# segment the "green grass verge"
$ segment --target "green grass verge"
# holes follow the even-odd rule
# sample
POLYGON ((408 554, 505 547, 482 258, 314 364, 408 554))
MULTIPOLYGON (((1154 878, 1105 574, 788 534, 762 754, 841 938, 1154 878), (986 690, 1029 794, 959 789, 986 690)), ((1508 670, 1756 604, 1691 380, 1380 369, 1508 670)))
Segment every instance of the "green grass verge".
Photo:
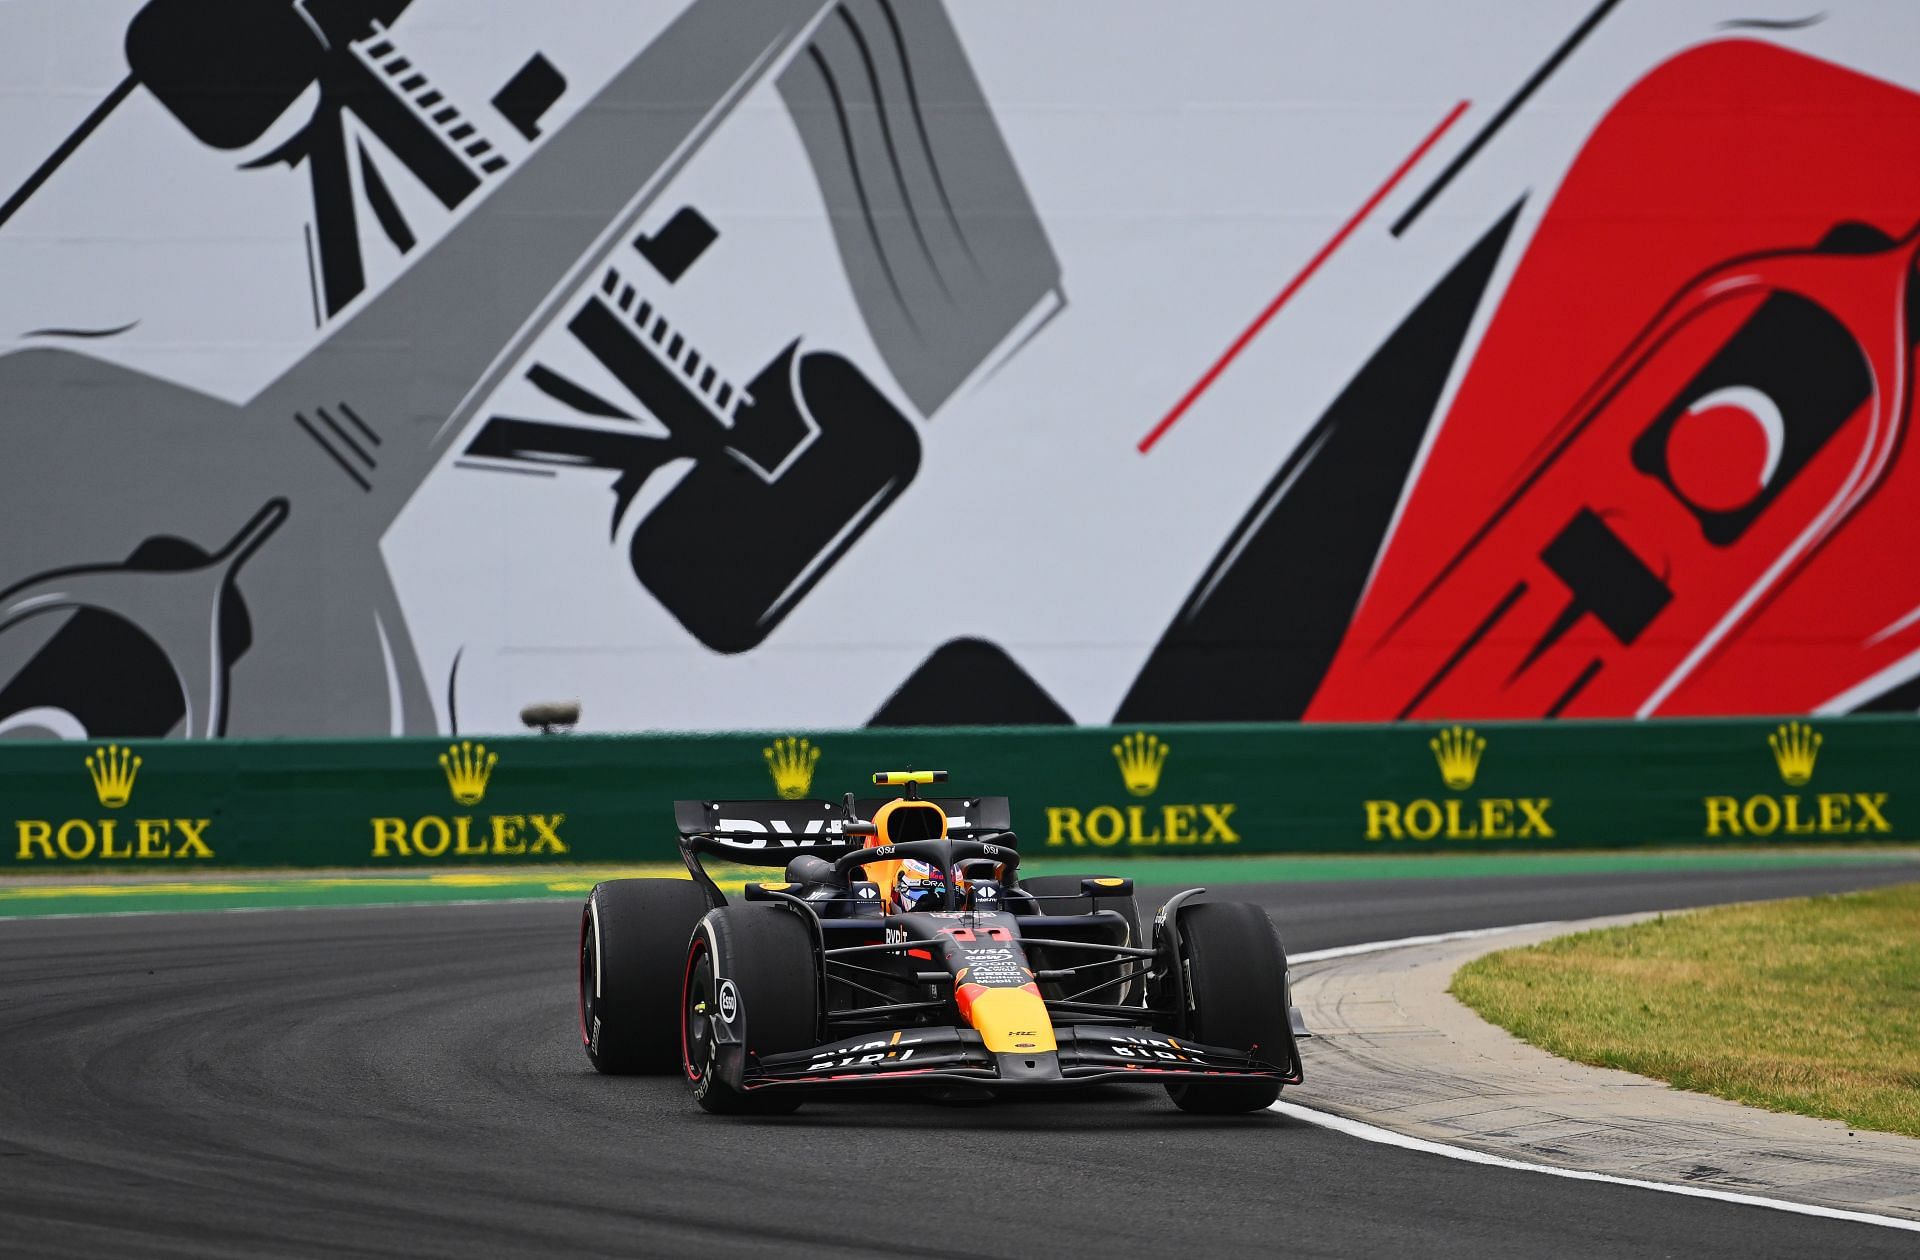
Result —
POLYGON ((1718 909, 1575 935, 1483 957, 1457 972, 1450 991, 1487 1020, 1556 1055, 1599 1066, 1622 1069, 1746 1104, 1844 1121, 1850 1126, 1920 1137, 1920 883, 1869 892, 1718 909))

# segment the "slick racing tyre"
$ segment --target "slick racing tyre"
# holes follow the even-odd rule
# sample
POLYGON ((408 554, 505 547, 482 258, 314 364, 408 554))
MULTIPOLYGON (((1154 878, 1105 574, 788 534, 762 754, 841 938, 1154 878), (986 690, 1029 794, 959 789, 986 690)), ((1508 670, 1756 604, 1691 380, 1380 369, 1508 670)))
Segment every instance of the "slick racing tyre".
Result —
POLYGON ((745 1093, 728 1080, 727 1054, 761 1057, 810 1047, 818 1041, 820 976, 814 929, 798 910, 775 904, 740 904, 713 910, 700 921, 685 956, 681 1029, 681 1063, 700 1107, 716 1114, 786 1114, 799 1108, 798 1092, 745 1093), (722 1035, 738 1035, 745 1046, 723 1044, 722 1035))
POLYGON ((678 1065, 681 968, 692 931, 709 907, 704 889, 687 879, 626 879, 602 882, 592 890, 582 910, 579 983, 580 1034, 586 1054, 599 1072, 607 1074, 669 1073, 678 1065))
MULTIPOLYGON (((1143 932, 1140 909, 1136 897, 1090 898, 1081 894, 1082 880, 1096 875, 1041 875, 1020 880, 1018 887, 1044 900, 1040 902, 1040 912, 1046 914, 1081 914, 1109 908, 1120 913, 1127 923, 1128 937, 1124 943, 1133 947, 1145 947, 1149 943, 1143 932)), ((1139 1004, 1144 994, 1145 977, 1140 977, 1093 994, 1086 1000, 1131 1005, 1139 1004)), ((1085 989, 1119 975, 1128 968, 1124 965, 1089 970, 1078 988, 1085 989)))
MULTIPOLYGON (((1184 1030, 1195 1042, 1225 1048, 1252 1049, 1258 1058, 1282 1064, 1291 1040, 1285 954, 1270 918, 1257 906, 1248 903, 1204 902, 1184 907, 1179 913, 1179 927, 1193 1006, 1184 1030)), ((1263 1110, 1279 1098, 1280 1083, 1261 1079, 1168 1083, 1166 1088, 1174 1103, 1184 1111, 1202 1114, 1228 1114, 1263 1110)))

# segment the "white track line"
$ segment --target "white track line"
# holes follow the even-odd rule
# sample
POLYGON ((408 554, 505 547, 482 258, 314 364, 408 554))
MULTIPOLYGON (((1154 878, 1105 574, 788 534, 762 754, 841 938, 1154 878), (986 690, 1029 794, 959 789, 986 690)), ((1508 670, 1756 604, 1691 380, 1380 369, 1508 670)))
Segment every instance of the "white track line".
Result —
POLYGON ((1703 1198, 1812 1216, 1920 1232, 1919 1221, 1687 1185, 1672 1184, 1521 1161, 1475 1150, 1408 1136, 1370 1124, 1319 1111, 1282 1100, 1271 1105, 1273 1112, 1369 1141, 1483 1165, 1548 1174, 1569 1179, 1633 1187, 1689 1197, 1703 1198))
MULTIPOLYGON (((1420 1138, 1283 1100, 1271 1105, 1275 1113, 1364 1140, 1476 1164, 1544 1174, 1568 1179, 1624 1186, 1689 1197, 1700 1198, 1920 1233, 1920 1221, 1696 1186, 1667 1183, 1522 1161, 1473 1149, 1420 1138)), ((1321 961, 1406 947, 1486 937, 1555 925, 1550 922, 1426 935, 1292 954, 1290 963, 1321 961)))
POLYGON ((1448 932, 1330 948, 1289 955, 1289 963, 1302 963, 1322 961, 1407 947, 1472 939, 1559 925, 1561 921, 1543 921, 1534 923, 1448 932))

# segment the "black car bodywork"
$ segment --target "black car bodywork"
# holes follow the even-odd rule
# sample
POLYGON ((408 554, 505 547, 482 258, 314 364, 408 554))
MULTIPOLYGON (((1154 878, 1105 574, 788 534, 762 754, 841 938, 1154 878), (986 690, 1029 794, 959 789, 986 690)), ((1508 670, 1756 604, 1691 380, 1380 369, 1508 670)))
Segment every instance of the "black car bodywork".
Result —
MULTIPOLYGON (((1197 902, 1199 887, 1173 896, 1143 933, 1129 879, 1046 877, 1024 886, 1006 797, 916 797, 913 785, 924 773, 906 781, 907 796, 890 800, 677 801, 681 853, 713 911, 695 927, 693 949, 683 993, 682 1059, 704 1105, 710 1081, 735 1100, 812 1091, 899 1086, 973 1087, 989 1091, 1118 1082, 1165 1083, 1178 1102, 1189 1084, 1195 1098, 1266 1099, 1302 1079, 1298 1017, 1286 988, 1285 958, 1270 922, 1253 907, 1197 902), (732 972, 749 969, 714 917, 739 914, 703 866, 703 858, 781 869, 785 879, 747 882, 743 901, 787 911, 805 930, 780 925, 795 952, 810 951, 811 959, 782 959, 781 981, 737 982, 732 972), (910 910, 895 904, 885 880, 869 877, 909 858, 941 872, 935 894, 910 910), (1253 911, 1235 922, 1250 946, 1215 944, 1201 961, 1186 935, 1194 912, 1253 911), (788 1019, 792 986, 811 983, 811 1031, 800 1045, 768 1046, 771 1023, 788 1019), (1235 1041, 1210 1043, 1206 1033, 1234 1030, 1235 1041)), ((1247 1110, 1248 1106, 1191 1106, 1190 1110, 1247 1110)))

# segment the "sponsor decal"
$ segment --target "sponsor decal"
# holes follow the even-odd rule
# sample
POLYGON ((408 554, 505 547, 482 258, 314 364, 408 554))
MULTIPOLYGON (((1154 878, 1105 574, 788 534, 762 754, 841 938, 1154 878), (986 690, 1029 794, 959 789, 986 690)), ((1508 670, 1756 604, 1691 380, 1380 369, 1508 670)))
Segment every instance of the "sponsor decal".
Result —
MULTIPOLYGON (((410 819, 396 816, 371 817, 372 858, 519 856, 564 856, 570 851, 559 833, 567 815, 558 812, 522 814, 428 814, 410 819)), ((481 805, 500 757, 481 744, 460 740, 437 758, 453 800, 459 806, 481 805)))
POLYGON ((1456 726, 1442 732, 1430 741, 1443 781, 1448 788, 1456 791, 1468 789, 1472 786, 1477 775, 1479 763, 1486 747, 1486 740, 1471 729, 1456 726))
POLYGON ((1143 732, 1137 732, 1124 738, 1111 749, 1120 769, 1125 787, 1130 794, 1141 797, 1151 796, 1157 789, 1163 768, 1170 750, 1164 742, 1143 732))
POLYGON ((1002 987, 1017 987, 1027 983, 1033 978, 1023 965, 1024 960, 1009 947, 981 947, 963 946, 964 965, 956 972, 956 982, 963 976, 968 982, 989 988, 1002 987))
MULTIPOLYGON (((1890 793, 1849 791, 1761 793, 1741 798, 1731 795, 1703 796, 1704 835, 1711 838, 1732 837, 1889 835, 1894 832, 1889 813, 1890 793)), ((1782 724, 1767 738, 1778 773, 1786 788, 1802 788, 1811 785, 1824 736, 1807 723, 1794 721, 1782 724)))
MULTIPOLYGON (((1363 802, 1365 837, 1368 841, 1395 840, 1470 840, 1553 839, 1555 832, 1549 818, 1551 798, 1453 795, 1404 801, 1372 798, 1363 802)), ((1471 728, 1454 725, 1428 740, 1444 786, 1453 793, 1466 794, 1476 781, 1488 741, 1471 728)))
POLYGON ((144 760, 129 750, 113 744, 96 750, 95 754, 85 758, 85 763, 93 783, 98 801, 104 807, 118 809, 128 804, 138 771, 144 760))
POLYGON ((1175 1040, 1125 1035, 1117 1035, 1111 1040, 1110 1047, 1120 1057, 1179 1062, 1190 1062, 1194 1061, 1175 1040))
POLYGON ((1806 724, 1796 721, 1782 725, 1767 738, 1782 780, 1788 787, 1803 787, 1811 781, 1820 746, 1825 738, 1806 724))
MULTIPOLYGON (((210 819, 107 816, 102 818, 14 819, 18 861, 135 861, 169 859, 209 860, 216 856, 206 836, 210 819)), ((119 810, 129 806, 144 758, 117 744, 97 748, 83 759, 96 802, 107 810, 119 810)))
POLYGON ((887 1039, 817 1051, 806 1069, 811 1072, 829 1071, 872 1066, 889 1061, 903 1062, 913 1057, 914 1047, 923 1039, 916 1037, 904 1038, 896 1031, 887 1039))
POLYGON ((730 1025, 735 1022, 739 1009, 737 990, 731 979, 723 979, 718 987, 717 999, 720 1015, 724 1022, 730 1025))
MULTIPOLYGON (((1239 806, 1230 802, 1163 802, 1156 804, 1103 803, 1089 806, 1046 806, 1048 847, 1146 848, 1232 845, 1241 842, 1233 817, 1239 806)), ((1142 799, 1156 795, 1172 749, 1156 736, 1138 730, 1111 747, 1126 793, 1142 799)))
POLYGON ((475 745, 468 740, 451 746, 447 752, 440 755, 439 762, 446 776, 451 794, 458 804, 470 806, 483 802, 488 781, 499 760, 498 755, 487 750, 484 745, 475 745))
POLYGON ((804 737, 789 737, 776 740, 762 751, 778 797, 787 800, 805 799, 808 795, 821 750, 804 737))
MULTIPOLYGON (((739 849, 794 848, 843 845, 842 831, 846 820, 839 818, 811 818, 797 825, 780 818, 765 819, 723 817, 716 819, 715 826, 723 843, 739 849)), ((950 834, 972 826, 964 815, 948 814, 947 821, 950 834)), ((986 856, 995 856, 994 846, 987 846, 986 856)))
POLYGON ((715 823, 719 831, 729 833, 724 842, 741 849, 761 849, 770 847, 804 847, 841 844, 840 835, 844 820, 808 819, 797 833, 786 820, 774 819, 765 821, 721 817, 715 823))

